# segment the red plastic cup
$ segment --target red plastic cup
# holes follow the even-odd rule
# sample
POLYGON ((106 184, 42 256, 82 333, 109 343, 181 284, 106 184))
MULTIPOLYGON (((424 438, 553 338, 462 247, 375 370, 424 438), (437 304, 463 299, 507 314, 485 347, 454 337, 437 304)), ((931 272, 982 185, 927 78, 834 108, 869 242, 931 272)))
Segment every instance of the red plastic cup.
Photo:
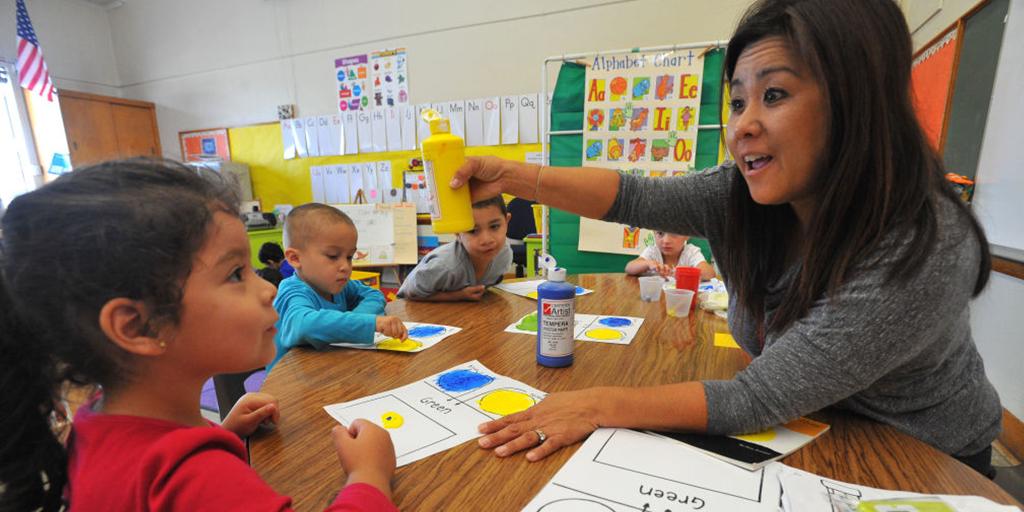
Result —
MULTIPOLYGON (((688 289, 693 291, 696 298, 701 272, 699 268, 695 267, 686 267, 680 266, 675 268, 676 286, 677 289, 688 289)), ((691 303, 691 309, 693 309, 698 302, 695 298, 691 303)))

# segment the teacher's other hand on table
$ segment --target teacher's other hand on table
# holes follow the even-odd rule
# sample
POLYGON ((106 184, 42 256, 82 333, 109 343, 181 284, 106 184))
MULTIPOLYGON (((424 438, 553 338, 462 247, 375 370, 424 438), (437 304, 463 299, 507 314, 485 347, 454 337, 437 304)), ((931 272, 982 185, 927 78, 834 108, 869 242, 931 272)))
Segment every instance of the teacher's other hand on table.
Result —
POLYGON ((493 448, 496 456, 505 457, 527 449, 526 459, 531 462, 540 460, 561 448, 583 440, 599 426, 596 420, 598 399, 595 388, 550 394, 538 404, 525 411, 482 424, 478 427, 480 432, 487 435, 479 439, 478 443, 482 448, 489 449, 493 448))

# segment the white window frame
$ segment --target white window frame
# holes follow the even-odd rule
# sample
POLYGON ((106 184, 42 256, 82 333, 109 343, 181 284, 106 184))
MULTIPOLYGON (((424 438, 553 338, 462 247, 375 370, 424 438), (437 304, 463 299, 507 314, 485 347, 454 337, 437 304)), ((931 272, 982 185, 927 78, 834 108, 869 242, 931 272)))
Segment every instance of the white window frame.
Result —
MULTIPOLYGON (((0 84, 0 100, 9 112, 13 108, 16 118, 5 116, 0 116, 0 123, 10 123, 9 127, 14 135, 14 143, 19 169, 0 169, 0 173, 6 174, 0 179, 15 181, 15 185, 9 189, 14 192, 0 194, 0 212, 16 195, 33 190, 42 183, 41 169, 39 165, 32 132, 27 113, 27 109, 14 64, 0 59, 0 65, 6 72, 9 84, 0 84), (16 173, 20 174, 20 185, 17 179, 16 173)), ((0 187, 0 191, 7 192, 9 186, 0 187)), ((7 129, 3 125, 0 129, 7 129)))

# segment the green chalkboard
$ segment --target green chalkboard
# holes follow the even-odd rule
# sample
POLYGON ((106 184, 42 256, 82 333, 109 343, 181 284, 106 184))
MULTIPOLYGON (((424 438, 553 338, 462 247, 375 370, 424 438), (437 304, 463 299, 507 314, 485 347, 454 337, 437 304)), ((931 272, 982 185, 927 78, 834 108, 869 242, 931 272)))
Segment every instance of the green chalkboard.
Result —
POLYGON ((1003 35, 1009 0, 989 0, 982 8, 965 19, 959 55, 959 62, 954 83, 943 156, 947 171, 975 179, 985 129, 1003 35))

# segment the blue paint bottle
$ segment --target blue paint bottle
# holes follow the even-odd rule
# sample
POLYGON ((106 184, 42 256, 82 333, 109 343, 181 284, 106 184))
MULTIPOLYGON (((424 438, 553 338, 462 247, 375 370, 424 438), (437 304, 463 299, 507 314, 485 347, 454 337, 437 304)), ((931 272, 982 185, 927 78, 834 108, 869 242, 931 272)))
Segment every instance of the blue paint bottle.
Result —
POLYGON ((574 317, 576 290, 575 285, 565 282, 566 269, 554 267, 554 259, 546 256, 551 261, 547 273, 547 280, 537 287, 538 322, 536 356, 537 362, 541 365, 549 367, 565 367, 573 363, 575 321, 574 317))

